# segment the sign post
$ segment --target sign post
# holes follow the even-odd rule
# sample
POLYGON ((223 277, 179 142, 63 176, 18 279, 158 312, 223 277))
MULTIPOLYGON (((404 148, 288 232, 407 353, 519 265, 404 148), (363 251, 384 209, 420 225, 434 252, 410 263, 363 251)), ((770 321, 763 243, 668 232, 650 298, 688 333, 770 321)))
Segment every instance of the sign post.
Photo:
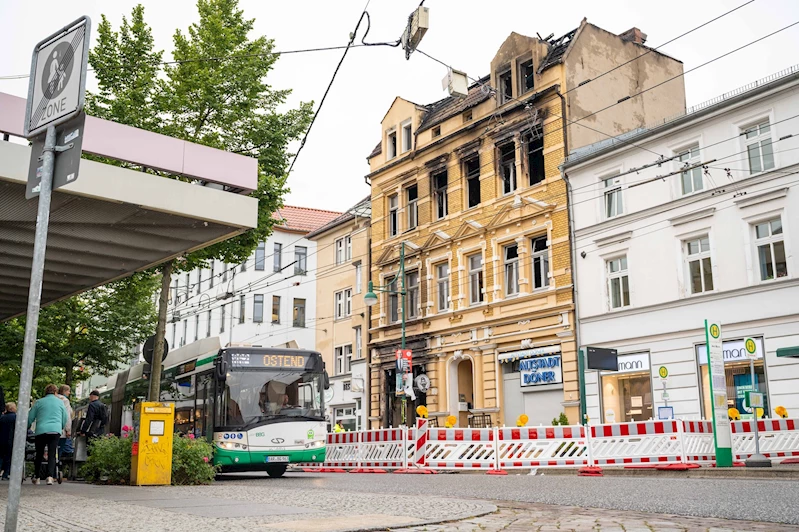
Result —
POLYGON ((757 347, 753 338, 745 338, 744 345, 748 357, 750 361, 751 391, 746 392, 745 401, 745 406, 753 412, 754 421, 753 422, 755 446, 755 453, 748 458, 745 462, 746 467, 768 468, 772 466, 771 461, 760 453, 759 441, 758 418, 757 412, 758 408, 764 408, 764 398, 762 393, 758 392, 755 370, 754 369, 754 361, 757 357, 757 347))
MULTIPOLYGON (((45 258, 50 209, 57 152, 68 151, 73 145, 57 146, 57 127, 79 116, 83 108, 91 23, 89 18, 84 16, 39 42, 33 50, 24 128, 25 135, 30 141, 44 133, 41 156, 32 149, 32 163, 40 179, 38 186, 38 210, 33 249, 18 401, 18 406, 12 454, 11 475, 8 491, 5 532, 15 532, 17 528, 31 392, 45 258)), ((75 169, 71 181, 78 177, 75 169)), ((73 135, 73 131, 66 131, 65 136, 73 135)))
POLYGON ((726 388, 726 379, 723 354, 723 345, 721 337, 721 325, 705 320, 705 327, 709 375, 712 418, 717 467, 733 467, 732 450, 732 442, 726 388))

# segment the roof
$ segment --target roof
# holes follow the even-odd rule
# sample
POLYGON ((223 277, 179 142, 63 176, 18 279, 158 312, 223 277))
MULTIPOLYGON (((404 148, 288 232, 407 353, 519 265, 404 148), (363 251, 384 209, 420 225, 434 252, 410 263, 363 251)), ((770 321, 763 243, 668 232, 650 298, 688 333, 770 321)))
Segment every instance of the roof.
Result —
POLYGON ((315 230, 331 221, 342 214, 339 212, 287 205, 280 208, 271 216, 278 221, 276 228, 291 231, 307 233, 315 230))
POLYGON ((490 80, 490 76, 486 76, 471 85, 465 98, 453 97, 451 96, 425 106, 425 114, 417 130, 419 132, 423 131, 441 123, 451 117, 462 113, 468 109, 478 105, 491 97, 491 91, 483 88, 490 80))
POLYGON ((367 159, 371 159, 373 157, 382 153, 382 140, 377 143, 377 144, 367 158, 367 159))
POLYGON ((305 236, 308 238, 312 238, 330 230, 336 227, 359 217, 371 218, 371 194, 361 200, 342 214, 305 236))
POLYGON ((547 55, 540 64, 538 71, 540 73, 549 67, 562 62, 563 57, 571 42, 579 28, 575 28, 575 29, 567 33, 556 39, 553 39, 548 42, 549 46, 549 51, 547 55))

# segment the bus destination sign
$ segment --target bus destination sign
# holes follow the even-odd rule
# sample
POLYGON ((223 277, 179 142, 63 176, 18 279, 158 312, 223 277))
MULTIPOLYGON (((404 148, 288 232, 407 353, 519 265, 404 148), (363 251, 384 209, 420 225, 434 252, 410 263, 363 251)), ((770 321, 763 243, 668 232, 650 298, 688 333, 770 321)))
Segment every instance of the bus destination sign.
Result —
POLYGON ((231 352, 230 357, 232 367, 274 368, 279 369, 305 369, 309 357, 304 355, 296 354, 291 355, 279 354, 241 353, 231 352))

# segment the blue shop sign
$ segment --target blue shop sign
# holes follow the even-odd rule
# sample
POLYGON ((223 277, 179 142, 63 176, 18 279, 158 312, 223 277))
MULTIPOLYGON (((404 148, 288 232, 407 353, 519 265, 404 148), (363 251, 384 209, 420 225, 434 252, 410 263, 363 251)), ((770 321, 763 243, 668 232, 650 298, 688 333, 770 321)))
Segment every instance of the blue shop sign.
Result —
POLYGON ((563 382, 562 373, 561 354, 523 359, 519 361, 519 368, 522 387, 531 386, 560 384, 563 382))

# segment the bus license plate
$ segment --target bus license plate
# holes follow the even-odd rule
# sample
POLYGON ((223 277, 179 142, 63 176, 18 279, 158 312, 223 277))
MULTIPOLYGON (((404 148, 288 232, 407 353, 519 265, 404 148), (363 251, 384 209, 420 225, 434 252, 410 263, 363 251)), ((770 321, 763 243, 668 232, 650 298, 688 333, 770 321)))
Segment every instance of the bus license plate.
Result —
POLYGON ((270 463, 275 463, 280 462, 285 463, 289 462, 289 457, 287 456, 266 456, 265 458, 265 462, 270 463))

